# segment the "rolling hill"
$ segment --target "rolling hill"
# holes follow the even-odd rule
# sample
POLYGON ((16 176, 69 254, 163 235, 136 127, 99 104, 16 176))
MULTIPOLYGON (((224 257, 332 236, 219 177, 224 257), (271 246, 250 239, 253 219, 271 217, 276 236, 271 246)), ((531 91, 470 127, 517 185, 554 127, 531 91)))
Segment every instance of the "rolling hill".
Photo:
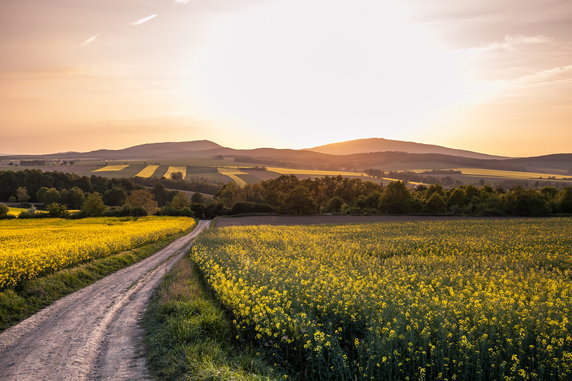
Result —
POLYGON ((508 158, 432 145, 375 138, 336 143, 304 150, 264 148, 252 149, 236 149, 222 146, 214 142, 206 140, 144 144, 117 150, 109 150, 105 149, 88 152, 68 152, 45 155, 13 155, 1 157, 3 161, 37 159, 90 161, 169 161, 223 157, 226 165, 236 162, 267 166, 322 170, 336 170, 359 171, 370 168, 386 170, 411 170, 459 168, 477 168, 516 171, 525 171, 567 174, 572 172, 572 154, 560 154, 523 158, 508 158))
POLYGON ((308 149, 306 150, 335 155, 346 155, 379 152, 402 152, 420 154, 439 154, 478 159, 504 159, 505 157, 484 154, 465 150, 455 149, 434 145, 420 143, 392 140, 380 138, 370 138, 368 139, 361 139, 329 144, 308 149))

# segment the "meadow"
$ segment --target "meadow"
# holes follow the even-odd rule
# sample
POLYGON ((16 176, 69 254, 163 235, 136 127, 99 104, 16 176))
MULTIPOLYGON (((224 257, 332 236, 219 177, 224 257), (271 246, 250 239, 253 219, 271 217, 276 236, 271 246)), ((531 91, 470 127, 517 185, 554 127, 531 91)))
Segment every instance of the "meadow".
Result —
POLYGON ((127 218, 110 218, 90 218, 78 220, 50 219, 36 219, 24 220, 16 219, 0 221, 0 289, 18 286, 24 281, 91 260, 109 256, 160 240, 169 236, 192 228, 196 224, 193 219, 181 217, 146 217, 137 219, 127 218))
POLYGON ((403 222, 376 224, 302 226, 261 226, 216 228, 203 233, 190 253, 208 286, 231 315, 240 342, 257 344, 268 361, 286 370, 292 378, 324 380, 526 380, 541 379, 570 380, 572 373, 572 219, 553 218, 549 219, 518 219, 403 222))

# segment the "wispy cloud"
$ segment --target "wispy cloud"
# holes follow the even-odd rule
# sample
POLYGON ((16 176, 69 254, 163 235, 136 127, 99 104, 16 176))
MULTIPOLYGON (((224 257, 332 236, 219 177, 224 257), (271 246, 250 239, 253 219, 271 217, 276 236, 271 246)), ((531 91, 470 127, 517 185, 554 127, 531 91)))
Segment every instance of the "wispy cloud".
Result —
POLYGON ((98 33, 94 35, 85 40, 81 45, 83 47, 89 45, 95 41, 100 35, 100 33, 98 33))
POLYGON ((179 4, 186 4, 190 2, 190 0, 175 0, 174 3, 179 4))
POLYGON ((563 84, 572 82, 572 65, 566 65, 540 71, 533 74, 521 77, 514 81, 514 84, 519 87, 535 87, 539 86, 563 84))
POLYGON ((462 50, 468 53, 477 54, 500 50, 516 50, 519 46, 528 45, 539 44, 543 44, 548 43, 552 41, 551 39, 545 36, 541 35, 534 36, 514 35, 508 35, 501 41, 496 41, 477 47, 465 49, 462 50))
POLYGON ((134 26, 140 25, 149 21, 157 17, 157 14, 154 14, 147 16, 136 21, 131 24, 134 26))

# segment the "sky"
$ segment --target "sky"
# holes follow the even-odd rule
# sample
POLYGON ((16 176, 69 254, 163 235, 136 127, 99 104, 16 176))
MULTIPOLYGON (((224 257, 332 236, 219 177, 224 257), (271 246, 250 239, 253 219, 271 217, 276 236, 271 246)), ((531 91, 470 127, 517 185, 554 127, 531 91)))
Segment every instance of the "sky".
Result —
POLYGON ((347 140, 373 137, 420 142, 507 156, 524 156, 572 152, 572 2, 568 0, 195 0, 1 0, 0 11, 0 153, 41 153, 123 148, 141 143, 206 139, 235 148, 304 148, 347 140))

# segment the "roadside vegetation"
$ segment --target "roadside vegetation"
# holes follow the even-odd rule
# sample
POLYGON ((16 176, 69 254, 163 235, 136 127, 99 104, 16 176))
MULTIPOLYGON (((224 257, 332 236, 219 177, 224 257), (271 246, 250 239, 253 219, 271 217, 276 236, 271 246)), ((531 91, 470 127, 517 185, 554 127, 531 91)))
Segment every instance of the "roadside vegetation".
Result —
MULTIPOLYGON (((572 379, 572 291, 570 251, 572 244, 572 222, 569 218, 439 221, 330 226, 261 226, 215 228, 202 234, 193 247, 191 257, 217 299, 229 313, 241 345, 261 346, 265 357, 283 367, 291 377, 307 380, 566 380, 572 379)), ((174 358, 186 358, 199 363, 201 351, 174 334, 170 340, 174 358)), ((195 298, 196 291, 182 290, 181 307, 195 298)), ((167 322, 162 325, 175 332, 186 324, 167 322)), ((196 312, 184 312, 191 323, 196 312)))
POLYGON ((206 289, 191 260, 187 256, 177 263, 171 272, 166 276, 151 302, 145 319, 147 354, 150 369, 154 377, 159 380, 191 380, 195 381, 218 380, 271 380, 280 379, 279 372, 269 366, 261 357, 260 349, 238 342, 235 337, 236 333, 225 311, 206 289))

